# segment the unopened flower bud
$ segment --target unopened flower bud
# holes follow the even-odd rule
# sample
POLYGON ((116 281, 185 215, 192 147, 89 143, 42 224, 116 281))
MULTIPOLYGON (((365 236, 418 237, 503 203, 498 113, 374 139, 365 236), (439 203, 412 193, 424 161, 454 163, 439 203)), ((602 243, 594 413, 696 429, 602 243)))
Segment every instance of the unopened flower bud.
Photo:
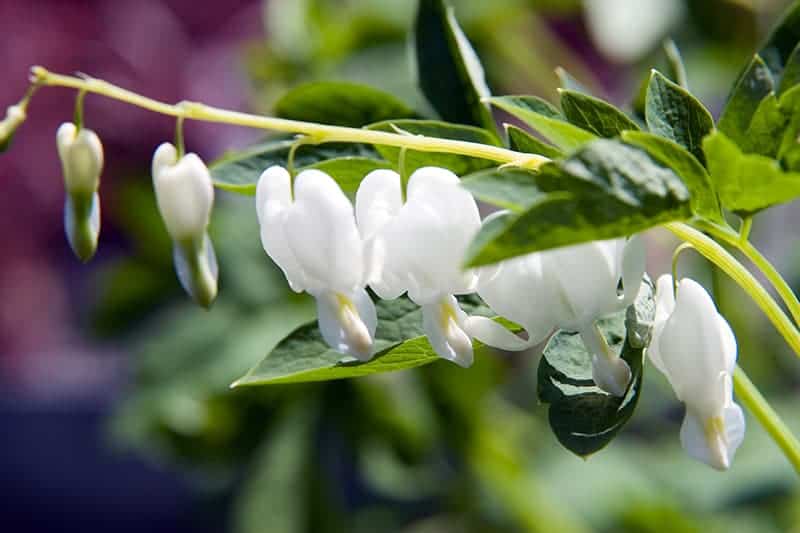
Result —
POLYGON ((197 303, 208 308, 217 296, 218 269, 213 246, 207 232, 214 196, 214 190, 209 171, 197 154, 191 153, 179 158, 176 148, 171 143, 163 143, 157 149, 152 160, 152 173, 158 207, 167 230, 173 240, 175 268, 181 284, 197 303))
POLYGON ((4 152, 9 146, 15 132, 19 126, 23 123, 26 118, 26 114, 23 108, 19 105, 14 105, 7 108, 5 119, 0 124, 0 153, 4 152))
POLYGON ((67 197, 65 203, 65 230, 69 244, 77 257, 82 261, 87 261, 95 254, 100 228, 100 205, 98 192, 100 177, 104 162, 104 158, 102 145, 96 133, 86 128, 78 130, 74 123, 68 122, 59 127, 56 137, 58 151, 61 162, 67 197))

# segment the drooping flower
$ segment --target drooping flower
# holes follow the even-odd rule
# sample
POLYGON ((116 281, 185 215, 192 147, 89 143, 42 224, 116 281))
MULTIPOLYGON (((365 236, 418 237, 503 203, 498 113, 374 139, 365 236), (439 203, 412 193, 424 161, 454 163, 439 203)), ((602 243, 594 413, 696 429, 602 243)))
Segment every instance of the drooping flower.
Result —
POLYGON ((292 289, 298 292, 305 291, 316 298, 320 330, 325 340, 332 348, 366 362, 372 357, 377 318, 374 305, 366 290, 366 276, 362 241, 356 226, 353 207, 336 182, 327 174, 318 170, 305 170, 295 178, 293 190, 289 173, 283 167, 273 166, 263 172, 257 185, 256 208, 261 230, 261 240, 266 253, 283 271, 292 289))
POLYGON ((72 250, 81 261, 88 261, 96 251, 100 227, 100 205, 98 191, 104 160, 103 147, 96 133, 86 128, 77 128, 75 124, 68 122, 63 124, 57 129, 56 140, 59 157, 61 161, 66 193, 65 210, 65 231, 72 250))
POLYGON ((733 400, 732 378, 737 358, 736 340, 728 323, 718 312, 711 297, 702 286, 690 279, 681 280, 675 297, 672 277, 664 274, 657 282, 655 322, 651 342, 647 350, 650 361, 666 376, 679 400, 685 404, 686 410, 680 433, 681 444, 690 456, 719 470, 727 470, 744 436, 745 422, 742 410, 733 400))
POLYGON ((218 270, 215 252, 207 231, 214 200, 214 190, 210 174, 206 166, 197 154, 190 153, 179 158, 177 150, 171 143, 163 143, 155 151, 152 163, 152 174, 158 207, 168 232, 173 241, 173 257, 178 278, 186 291, 202 306, 209 307, 216 297, 218 270))
MULTIPOLYGON (((528 342, 519 348, 539 343, 555 328, 579 332, 588 350, 592 353, 593 376, 597 385, 609 393, 620 396, 625 393, 631 374, 628 364, 609 348, 595 323, 598 319, 623 309, 633 303, 639 291, 645 268, 644 244, 638 236, 628 240, 620 239, 591 242, 534 253, 504 261, 481 277, 478 293, 495 312, 523 326, 528 333, 528 342)), ((489 345, 494 340, 475 329, 475 337, 489 345)))
POLYGON ((430 343, 440 356, 465 367, 473 363, 473 350, 471 336, 468 331, 470 320, 453 296, 473 293, 477 286, 477 272, 462 270, 462 263, 467 247, 480 227, 480 216, 474 199, 459 183, 458 177, 447 169, 426 166, 415 171, 409 178, 405 203, 403 202, 400 176, 392 170, 376 170, 366 176, 359 187, 356 198, 356 210, 358 226, 366 246, 369 284, 381 298, 392 299, 407 291, 410 299, 422 307, 424 328, 430 343))

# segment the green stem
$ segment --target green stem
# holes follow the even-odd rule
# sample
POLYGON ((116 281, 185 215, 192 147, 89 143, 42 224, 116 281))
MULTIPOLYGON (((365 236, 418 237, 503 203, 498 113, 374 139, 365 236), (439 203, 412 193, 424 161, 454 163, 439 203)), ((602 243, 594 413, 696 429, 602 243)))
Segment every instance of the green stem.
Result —
POLYGON ((249 114, 221 109, 199 103, 185 101, 172 105, 142 96, 99 79, 68 76, 52 73, 39 66, 31 68, 31 82, 38 85, 66 87, 97 94, 164 115, 209 122, 231 124, 246 127, 307 135, 313 137, 316 143, 333 142, 361 143, 391 146, 429 152, 439 152, 470 156, 502 163, 510 163, 529 168, 537 168, 551 160, 543 156, 523 153, 496 146, 464 141, 415 135, 411 136, 395 133, 356 128, 335 126, 249 114))
POLYGON ((699 253, 716 265, 729 276, 747 293, 770 320, 798 357, 800 357, 800 334, 794 325, 766 290, 758 281, 743 265, 718 243, 701 232, 683 223, 669 223, 664 226, 681 239, 692 244, 699 253))
POLYGON ((734 386, 737 397, 747 408, 750 413, 755 417, 781 449, 796 471, 800 475, 800 443, 783 421, 766 400, 741 368, 737 366, 734 375, 734 386))
POLYGON ((756 266, 775 289, 789 311, 796 325, 800 325, 800 302, 792 289, 779 272, 764 255, 748 241, 749 228, 746 224, 746 218, 740 233, 736 233, 731 230, 712 225, 704 224, 697 226, 715 238, 726 243, 740 251, 746 258, 756 266))

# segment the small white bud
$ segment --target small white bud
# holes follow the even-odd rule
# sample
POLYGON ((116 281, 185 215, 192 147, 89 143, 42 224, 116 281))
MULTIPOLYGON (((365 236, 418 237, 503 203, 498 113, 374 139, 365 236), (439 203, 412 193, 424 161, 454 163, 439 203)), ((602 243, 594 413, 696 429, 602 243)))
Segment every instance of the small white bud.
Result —
POLYGON ((100 228, 100 204, 98 192, 104 161, 103 148, 98 136, 91 130, 84 128, 78 130, 75 124, 67 121, 58 128, 56 136, 57 149, 60 157, 67 196, 64 211, 65 232, 70 246, 77 257, 84 262, 88 261, 96 251, 100 228))
POLYGON ((65 185, 68 194, 76 194, 91 195, 99 189, 99 181, 104 162, 103 147, 96 133, 91 130, 84 128, 78 130, 74 123, 66 122, 59 127, 56 136, 58 151, 62 166, 65 185))
POLYGON ((152 163, 152 173, 158 207, 169 234, 176 241, 201 237, 208 226, 214 199, 214 190, 210 174, 205 164, 195 153, 189 153, 178 160, 176 147, 169 143, 164 143, 157 148, 152 163))

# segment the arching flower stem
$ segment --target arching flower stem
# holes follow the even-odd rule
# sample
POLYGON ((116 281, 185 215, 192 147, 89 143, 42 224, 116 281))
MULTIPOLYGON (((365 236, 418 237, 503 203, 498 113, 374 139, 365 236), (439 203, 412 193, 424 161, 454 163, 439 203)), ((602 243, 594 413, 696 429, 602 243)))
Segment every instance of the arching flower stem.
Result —
POLYGON ((537 168, 551 160, 543 156, 518 152, 501 147, 471 142, 414 135, 410 136, 396 133, 313 123, 251 114, 217 108, 200 103, 185 101, 172 105, 142 96, 102 80, 89 77, 84 78, 53 73, 40 66, 31 68, 31 82, 36 86, 52 86, 70 88, 100 95, 165 115, 209 122, 232 124, 247 127, 307 135, 312 143, 339 142, 363 143, 398 147, 427 152, 438 152, 477 157, 501 163, 512 163, 529 168, 537 168))

